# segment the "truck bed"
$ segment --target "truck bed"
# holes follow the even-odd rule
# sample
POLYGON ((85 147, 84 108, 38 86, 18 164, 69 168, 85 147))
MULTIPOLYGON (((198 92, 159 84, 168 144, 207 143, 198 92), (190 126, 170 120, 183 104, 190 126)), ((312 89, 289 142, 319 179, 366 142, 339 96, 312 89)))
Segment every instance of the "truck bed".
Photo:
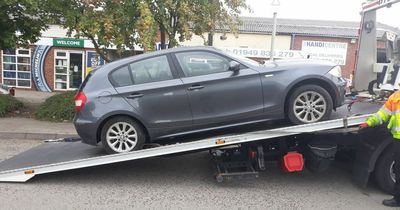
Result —
MULTIPOLYGON (((267 138, 272 138, 282 136, 294 135, 303 132, 312 132, 315 130, 328 130, 331 128, 339 128, 339 122, 343 125, 343 121, 333 119, 340 119, 347 116, 353 115, 361 115, 376 112, 381 105, 368 103, 355 103, 351 112, 347 112, 347 107, 341 107, 332 114, 332 120, 320 123, 316 123, 312 129, 308 128, 313 124, 296 126, 286 126, 278 123, 268 124, 261 124, 257 132, 237 132, 241 129, 236 129, 237 135, 223 136, 215 136, 198 140, 194 140, 183 143, 132 152, 128 154, 107 155, 101 145, 93 146, 84 144, 79 141, 71 142, 58 142, 44 143, 38 146, 17 155, 0 163, 0 181, 26 181, 35 175, 28 174, 27 177, 17 174, 23 172, 28 173, 27 170, 32 169, 29 173, 34 174, 38 169, 38 174, 93 166, 113 163, 142 158, 175 153, 193 151, 211 148, 216 146, 215 139, 227 139, 227 145, 247 142, 263 139, 263 135, 267 138), (8 178, 8 174, 13 174, 12 178, 8 178), (330 122, 334 122, 337 124, 332 126, 330 122)), ((356 119, 358 123, 362 119, 356 119)))

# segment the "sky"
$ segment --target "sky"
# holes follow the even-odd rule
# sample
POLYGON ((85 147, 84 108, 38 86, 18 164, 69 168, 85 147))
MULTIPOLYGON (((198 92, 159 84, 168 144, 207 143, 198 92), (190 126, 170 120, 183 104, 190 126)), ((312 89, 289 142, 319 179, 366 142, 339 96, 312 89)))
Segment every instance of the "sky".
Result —
MULTIPOLYGON (((361 19, 360 13, 361 9, 361 4, 366 0, 246 0, 248 5, 254 10, 251 13, 247 12, 242 12, 242 16, 264 17, 272 17, 273 13, 273 6, 271 6, 272 1, 279 2, 280 4, 277 11, 278 12, 277 17, 279 18, 302 19, 332 20, 347 21, 360 21, 361 19)), ((400 3, 392 5, 391 9, 385 8, 378 10, 377 17, 377 21, 392 26, 400 28, 400 3)))

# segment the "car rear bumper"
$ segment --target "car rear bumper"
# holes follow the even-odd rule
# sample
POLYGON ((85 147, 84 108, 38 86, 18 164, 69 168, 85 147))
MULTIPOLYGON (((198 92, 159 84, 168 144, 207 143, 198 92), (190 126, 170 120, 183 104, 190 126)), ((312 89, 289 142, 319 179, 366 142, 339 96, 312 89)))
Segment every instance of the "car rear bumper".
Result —
POLYGON ((75 117, 73 121, 75 128, 78 134, 81 138, 83 143, 89 144, 92 145, 97 145, 98 142, 97 137, 97 124, 89 121, 82 120, 80 119, 75 117))

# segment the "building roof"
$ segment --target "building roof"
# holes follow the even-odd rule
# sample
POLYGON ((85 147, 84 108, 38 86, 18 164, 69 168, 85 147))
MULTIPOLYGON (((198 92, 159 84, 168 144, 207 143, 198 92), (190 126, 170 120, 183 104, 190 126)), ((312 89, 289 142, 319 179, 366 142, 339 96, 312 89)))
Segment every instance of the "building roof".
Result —
MULTIPOLYGON (((314 36, 342 37, 353 38, 358 36, 358 30, 360 26, 360 22, 340 21, 316 20, 294 19, 285 19, 277 18, 277 34, 292 34, 314 36)), ((253 33, 270 34, 272 33, 273 23, 272 18, 250 17, 241 17, 242 23, 239 27, 239 33, 253 33)), ((381 23, 377 23, 377 37, 382 37, 385 31, 390 31, 395 33, 400 34, 400 29, 381 23)))

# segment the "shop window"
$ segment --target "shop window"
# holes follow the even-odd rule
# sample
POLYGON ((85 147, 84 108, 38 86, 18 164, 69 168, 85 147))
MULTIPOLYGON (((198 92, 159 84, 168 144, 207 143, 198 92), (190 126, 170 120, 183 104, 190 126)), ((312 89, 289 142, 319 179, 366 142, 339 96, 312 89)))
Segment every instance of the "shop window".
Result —
POLYGON ((31 88, 31 53, 29 49, 6 49, 2 51, 2 83, 6 85, 14 87, 27 88, 31 88))
POLYGON ((66 90, 68 81, 67 82, 68 74, 68 58, 66 54, 66 52, 56 52, 55 61, 55 89, 58 90, 66 90))

